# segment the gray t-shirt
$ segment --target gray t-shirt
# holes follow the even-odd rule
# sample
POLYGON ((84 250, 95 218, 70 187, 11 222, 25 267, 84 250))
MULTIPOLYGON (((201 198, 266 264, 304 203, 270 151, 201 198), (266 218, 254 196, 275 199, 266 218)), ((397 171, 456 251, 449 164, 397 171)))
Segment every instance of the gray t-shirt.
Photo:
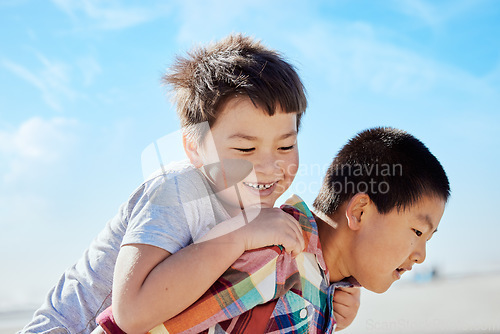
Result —
POLYGON ((153 245, 173 253, 197 240, 212 228, 215 224, 230 218, 228 214, 212 191, 206 179, 200 171, 187 162, 172 163, 142 184, 120 208, 118 214, 108 222, 76 264, 65 271, 58 282, 49 292, 44 303, 35 313, 32 320, 20 333, 90 333, 95 327, 95 317, 111 304, 111 293, 114 268, 120 246, 133 243, 153 245))

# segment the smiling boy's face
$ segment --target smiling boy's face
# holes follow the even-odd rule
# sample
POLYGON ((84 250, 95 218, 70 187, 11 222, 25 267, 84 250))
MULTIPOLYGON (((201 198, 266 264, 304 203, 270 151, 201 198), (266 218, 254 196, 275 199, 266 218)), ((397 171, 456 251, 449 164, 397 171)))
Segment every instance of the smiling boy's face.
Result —
MULTIPOLYGON (((275 202, 292 183, 298 168, 297 127, 296 113, 285 113, 278 109, 273 116, 267 115, 262 109, 253 104, 248 97, 232 98, 224 105, 215 122, 201 144, 190 157, 196 167, 230 159, 241 159, 251 162, 254 170, 241 182, 237 184, 244 207, 273 207, 275 202)), ((230 214, 240 212, 240 205, 232 188, 226 190, 216 189, 219 197, 230 214)))
POLYGON ((381 293, 386 291, 406 271, 411 270, 414 264, 424 262, 426 255, 426 243, 436 231, 444 211, 445 203, 443 199, 428 195, 423 197, 413 205, 405 210, 398 212, 395 208, 389 214, 379 214, 373 202, 369 201, 364 210, 359 223, 359 228, 356 232, 356 236, 352 254, 351 273, 363 287, 374 292, 381 293))

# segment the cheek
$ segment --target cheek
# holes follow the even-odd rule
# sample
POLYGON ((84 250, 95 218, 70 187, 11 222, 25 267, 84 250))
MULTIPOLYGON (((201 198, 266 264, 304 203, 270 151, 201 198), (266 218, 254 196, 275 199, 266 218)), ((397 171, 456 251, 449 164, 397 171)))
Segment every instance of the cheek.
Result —
POLYGON ((410 255, 412 247, 411 243, 406 240, 399 240, 396 242, 392 242, 390 249, 387 249, 386 252, 388 260, 388 269, 396 269, 395 267, 402 265, 410 255))
POLYGON ((396 266, 401 264, 399 259, 406 248, 397 238, 390 233, 383 233, 387 230, 377 230, 374 225, 374 229, 366 232, 360 240, 359 244, 357 246, 357 255, 360 262, 367 268, 376 272, 386 272, 390 270, 396 269, 396 266))
POLYGON ((283 159, 282 167, 284 170, 285 176, 290 179, 293 180, 298 171, 299 163, 298 153, 296 151, 294 154, 290 154, 284 161, 283 159))

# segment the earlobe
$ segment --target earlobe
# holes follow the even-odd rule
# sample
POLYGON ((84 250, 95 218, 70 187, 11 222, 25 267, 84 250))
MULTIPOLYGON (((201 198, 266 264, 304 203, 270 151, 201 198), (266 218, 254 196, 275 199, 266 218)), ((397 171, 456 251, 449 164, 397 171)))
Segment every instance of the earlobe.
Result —
POLYGON ((368 195, 364 193, 358 193, 351 198, 347 206, 346 211, 346 215, 348 226, 351 230, 359 230, 363 221, 363 213, 366 207, 370 200, 368 195))
POLYGON ((203 165, 202 160, 198 152, 198 146, 193 140, 188 138, 185 132, 182 136, 182 141, 185 152, 190 161, 196 168, 200 168, 203 165))
POLYGON ((355 215, 349 215, 348 211, 347 213, 346 211, 346 215, 348 226, 351 230, 358 230, 360 226, 359 221, 355 215))

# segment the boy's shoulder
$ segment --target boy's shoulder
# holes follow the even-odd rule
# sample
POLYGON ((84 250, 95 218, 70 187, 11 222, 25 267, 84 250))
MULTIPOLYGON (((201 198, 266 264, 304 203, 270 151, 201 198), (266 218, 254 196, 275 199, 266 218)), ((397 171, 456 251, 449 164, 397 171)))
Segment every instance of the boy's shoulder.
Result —
POLYGON ((318 231, 318 227, 314 216, 305 202, 299 196, 294 194, 288 199, 285 202, 280 208, 294 217, 299 223, 303 234, 305 245, 304 252, 313 254, 317 256, 318 262, 323 269, 326 268, 323 257, 318 231))
POLYGON ((304 234, 304 236, 307 240, 311 239, 311 234, 317 237, 318 233, 317 223, 313 214, 304 200, 294 193, 290 198, 289 197, 281 207, 283 210, 293 216, 299 223, 304 234))
POLYGON ((161 204, 161 206, 177 205, 181 203, 188 203, 192 201, 211 196, 212 192, 210 186, 202 173, 187 160, 183 160, 170 163, 160 168, 151 174, 131 195, 128 203, 133 205, 141 201, 145 200, 153 204, 161 204))
POLYGON ((139 188, 143 188, 147 192, 152 192, 157 191, 158 187, 162 188, 165 187, 171 188, 172 187, 177 189, 177 191, 187 189, 196 190, 188 185, 201 186, 205 185, 206 181, 202 173, 187 160, 173 162, 161 167, 154 172, 143 182, 139 188))
POLYGON ((166 165, 161 165, 157 170, 152 173, 145 179, 144 183, 151 183, 158 182, 159 178, 167 179, 171 179, 183 174, 198 170, 190 163, 187 159, 185 160, 175 161, 171 162, 166 165))
POLYGON ((296 194, 293 194, 292 196, 287 199, 283 205, 284 206, 291 206, 298 210, 307 216, 314 219, 312 213, 309 208, 305 202, 301 197, 296 194))

